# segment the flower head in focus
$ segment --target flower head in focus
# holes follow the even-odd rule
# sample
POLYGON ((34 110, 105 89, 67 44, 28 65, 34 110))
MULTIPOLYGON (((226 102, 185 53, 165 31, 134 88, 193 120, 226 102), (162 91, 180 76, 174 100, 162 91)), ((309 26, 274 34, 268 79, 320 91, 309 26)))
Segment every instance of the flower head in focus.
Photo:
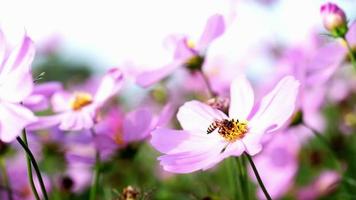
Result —
POLYGON ((33 82, 31 70, 31 66, 35 53, 34 45, 31 39, 25 34, 22 39, 21 43, 9 52, 3 33, 0 30, 0 105, 0 140, 6 142, 10 142, 16 138, 27 125, 37 120, 37 119, 32 112, 21 104, 31 93, 33 89, 33 82))
POLYGON ((178 173, 188 173, 200 170, 205 170, 212 167, 217 163, 229 156, 239 156, 246 151, 249 155, 254 155, 260 152, 262 148, 261 142, 263 134, 272 132, 282 127, 292 114, 294 110, 299 86, 299 82, 290 76, 284 77, 269 94, 264 97, 259 104, 255 105, 254 93, 250 84, 244 76, 240 76, 233 81, 231 87, 231 97, 229 111, 229 116, 218 110, 198 101, 191 101, 184 104, 177 113, 177 117, 183 130, 174 130, 163 128, 156 129, 152 134, 151 144, 159 151, 166 154, 158 158, 161 164, 166 171, 178 173))
POLYGON ((176 46, 174 54, 174 58, 172 62, 163 67, 156 70, 143 72, 136 77, 137 84, 143 87, 148 87, 161 80, 166 77, 178 68, 183 66, 192 71, 201 70, 204 62, 204 55, 210 43, 223 34, 225 30, 225 26, 223 16, 217 14, 210 17, 200 38, 196 44, 185 36, 176 39, 176 46))

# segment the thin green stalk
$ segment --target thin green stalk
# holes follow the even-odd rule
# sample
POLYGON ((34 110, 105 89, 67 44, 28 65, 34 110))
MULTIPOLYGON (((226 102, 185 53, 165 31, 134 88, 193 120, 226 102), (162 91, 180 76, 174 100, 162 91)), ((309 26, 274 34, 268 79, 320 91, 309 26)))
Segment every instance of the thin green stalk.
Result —
POLYGON ((208 77, 206 75, 202 70, 199 70, 199 72, 201 75, 205 84, 210 97, 212 98, 216 97, 216 94, 213 90, 208 77))
MULTIPOLYGON (((27 157, 29 159, 33 166, 37 175, 38 180, 42 191, 43 196, 45 200, 48 200, 48 196, 47 193, 42 177, 41 173, 35 158, 32 153, 30 149, 28 147, 27 139, 26 135, 26 131, 24 129, 23 134, 24 142, 19 136, 16 138, 17 140, 25 151, 26 151, 27 157)), ((27 166, 28 168, 30 183, 31 187, 36 198, 36 199, 40 199, 38 195, 38 193, 34 185, 34 183, 32 173, 32 168, 30 172, 30 170, 31 166, 29 162, 27 166), (36 195, 37 192, 37 197, 36 195)))
MULTIPOLYGON (((94 174, 93 177, 92 182, 92 186, 90 192, 90 200, 95 200, 96 198, 97 190, 99 182, 100 174, 101 160, 100 159, 100 153, 98 149, 96 149, 95 158, 94 174)), ((95 138, 96 134, 94 130, 95 129, 91 129, 91 131, 93 139, 95 138)))
POLYGON ((243 178, 245 182, 244 187, 244 189, 246 193, 247 199, 250 199, 249 181, 248 176, 247 168, 246 159, 243 157, 241 157, 241 160, 240 160, 242 164, 243 168, 242 167, 243 174, 243 178))
POLYGON ((248 160, 253 170, 257 180, 258 180, 258 182, 267 200, 272 200, 272 199, 264 185, 262 180, 254 163, 253 160, 249 154, 245 152, 246 153, 244 153, 248 160))
POLYGON ((356 70, 356 59, 352 49, 349 43, 346 38, 347 37, 342 37, 344 38, 341 38, 346 45, 349 57, 352 64, 355 70, 356 70))
POLYGON ((249 199, 248 182, 247 174, 246 169, 246 168, 243 162, 243 158, 241 157, 236 157, 236 161, 239 174, 239 179, 241 192, 242 192, 243 199, 249 199))
MULTIPOLYGON (((34 182, 33 177, 32 169, 30 156, 27 153, 26 156, 27 168, 28 176, 28 180, 30 184, 31 189, 36 199, 36 200, 40 200, 40 198, 34 182)), ((23 140, 26 146, 28 146, 27 138, 25 130, 24 129, 22 134, 23 140)))
POLYGON ((1 157, 0 160, 0 167, 1 173, 3 176, 3 180, 5 188, 7 192, 8 198, 9 200, 13 200, 13 195, 11 186, 9 180, 7 172, 5 159, 1 157))

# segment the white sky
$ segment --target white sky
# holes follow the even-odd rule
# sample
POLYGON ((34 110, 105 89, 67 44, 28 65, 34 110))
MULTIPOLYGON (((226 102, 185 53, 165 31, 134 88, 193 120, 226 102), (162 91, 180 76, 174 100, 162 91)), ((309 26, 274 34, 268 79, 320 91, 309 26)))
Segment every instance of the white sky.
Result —
MULTIPOLYGON (((250 52, 250 48, 258 48, 262 40, 282 40, 289 43, 296 43, 305 40, 312 27, 321 27, 319 11, 320 6, 325 0, 282 0, 270 10, 248 1, 230 0, 100 0, 29 0, 1 0, 0 5, 0 25, 10 37, 19 36, 24 27, 37 44, 41 44, 44 40, 54 34, 60 35, 63 40, 61 44, 69 55, 91 60, 97 67, 106 68, 120 64, 124 62, 131 61, 146 67, 159 67, 170 60, 170 54, 163 46, 163 42, 167 35, 174 33, 186 33, 194 38, 198 37, 202 30, 208 17, 215 13, 223 13, 229 22, 230 28, 224 37, 214 43, 209 53, 216 54, 225 54, 232 59, 241 59, 250 52)), ((356 8, 356 1, 334 1, 348 10, 348 14, 352 14, 349 8, 356 8)))

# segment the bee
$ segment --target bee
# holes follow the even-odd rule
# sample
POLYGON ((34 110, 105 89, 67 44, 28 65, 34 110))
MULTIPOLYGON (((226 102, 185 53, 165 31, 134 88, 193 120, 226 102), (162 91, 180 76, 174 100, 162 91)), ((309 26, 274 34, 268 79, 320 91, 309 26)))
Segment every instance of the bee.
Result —
MULTIPOLYGON (((218 129, 218 133, 222 136, 225 137, 229 135, 231 130, 233 130, 234 129, 236 124, 239 123, 239 120, 234 121, 236 120, 232 119, 232 120, 225 119, 221 120, 216 120, 212 123, 210 125, 207 130, 207 134, 209 134, 218 129)), ((220 153, 223 153, 229 145, 231 143, 229 142, 221 151, 220 153)))
POLYGON ((232 120, 225 119, 221 120, 216 120, 211 124, 210 125, 207 130, 207 134, 209 134, 218 129, 219 134, 223 135, 227 135, 229 130, 233 129, 235 125, 234 124, 239 122, 237 119, 236 122, 233 118, 232 120))
POLYGON ((216 129, 220 129, 220 128, 222 125, 222 120, 216 120, 211 124, 210 125, 207 130, 207 134, 209 134, 216 130, 216 129))

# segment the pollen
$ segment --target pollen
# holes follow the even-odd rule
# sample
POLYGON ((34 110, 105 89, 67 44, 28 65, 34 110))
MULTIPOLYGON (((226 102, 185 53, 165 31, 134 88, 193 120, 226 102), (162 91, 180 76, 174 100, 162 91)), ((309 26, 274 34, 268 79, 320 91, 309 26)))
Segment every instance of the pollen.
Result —
POLYGON ((88 93, 82 92, 77 92, 71 102, 71 108, 76 111, 79 110, 84 107, 92 103, 93 99, 91 95, 88 93))
POLYGON ((232 120, 226 119, 222 119, 224 120, 217 120, 212 123, 208 128, 207 133, 209 134, 215 130, 216 129, 217 129, 219 134, 228 142, 235 142, 235 141, 243 138, 248 131, 248 122, 246 121, 242 121, 231 119, 232 120))

